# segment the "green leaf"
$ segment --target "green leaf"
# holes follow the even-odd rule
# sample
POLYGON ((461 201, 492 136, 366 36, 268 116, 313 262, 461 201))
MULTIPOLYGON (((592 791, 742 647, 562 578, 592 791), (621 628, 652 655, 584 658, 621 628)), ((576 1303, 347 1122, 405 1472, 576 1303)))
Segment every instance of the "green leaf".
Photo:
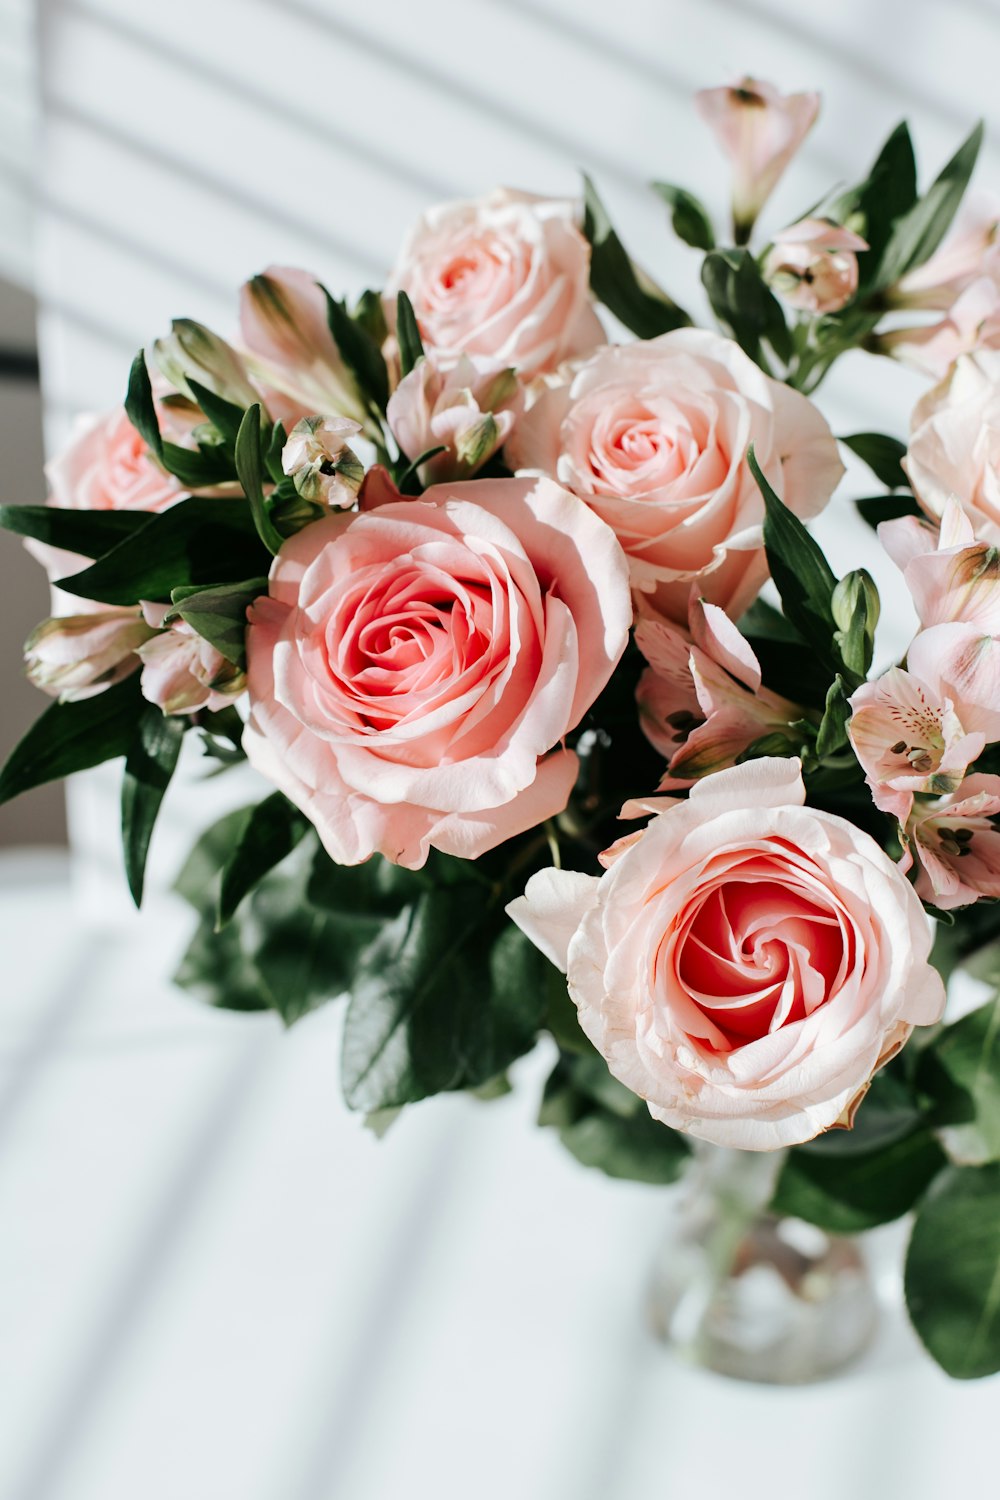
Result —
POLYGON ((59 588, 76 596, 105 603, 127 605, 143 600, 169 601, 173 588, 234 582, 265 572, 268 561, 260 546, 248 507, 237 498, 212 498, 193 496, 154 516, 88 568, 57 583, 59 588))
POLYGON ((265 466, 270 478, 275 485, 280 485, 285 478, 282 463, 283 450, 287 441, 287 435, 283 422, 276 422, 271 430, 265 462, 265 466))
POLYGON ((910 1211, 947 1160, 928 1130, 920 1129, 879 1149, 851 1155, 833 1156, 798 1149, 791 1151, 781 1171, 771 1205, 773 1212, 801 1218, 834 1233, 854 1233, 891 1221, 910 1211))
POLYGON ((684 188, 657 180, 651 185, 671 210, 671 219, 673 230, 682 241, 691 246, 709 252, 715 247, 714 231, 709 214, 698 198, 684 188))
POLYGON ((907 1307, 913 1326, 930 1354, 947 1373, 957 1379, 975 1379, 1000 1371, 1000 1165, 953 1168, 942 1174, 918 1212, 906 1258, 904 1284, 907 1307))
POLYGON ((212 920, 206 919, 200 922, 174 976, 174 982, 203 1003, 230 1010, 255 1012, 272 1009, 272 998, 251 958, 244 951, 239 930, 234 924, 216 933, 212 920))
POLYGON ((690 1153, 684 1138, 651 1117, 645 1103, 611 1076, 602 1057, 591 1051, 587 1057, 561 1057, 545 1086, 539 1117, 539 1125, 555 1128, 563 1145, 582 1165, 598 1169, 610 1177, 660 1185, 677 1181, 690 1153))
POLYGON ((188 377, 188 384, 193 397, 209 422, 213 425, 227 444, 231 447, 235 445, 244 415, 244 408, 225 399, 192 378, 188 377))
POLYGON ((746 459, 765 502, 764 542, 771 575, 779 593, 786 616, 817 652, 824 664, 836 671, 840 666, 833 640, 835 627, 831 601, 837 581, 821 549, 802 523, 780 500, 761 471, 751 445, 746 459))
POLYGON ((859 1156, 873 1153, 912 1135, 924 1122, 922 1109, 910 1086, 890 1066, 880 1070, 874 1077, 864 1098, 858 1108, 851 1128, 830 1130, 797 1148, 797 1153, 827 1157, 859 1156))
POLYGON ((921 1057, 919 1080, 936 1105, 932 1123, 944 1130, 945 1144, 950 1156, 964 1164, 980 1164, 1000 1160, 1000 996, 943 1029, 921 1057))
POLYGON ((196 910, 203 914, 214 913, 217 897, 217 881, 219 873, 229 854, 240 830, 253 810, 254 804, 225 814, 201 834, 191 850, 174 883, 174 890, 196 910))
POLYGON ((243 899, 269 871, 287 857, 309 830, 311 826, 307 818, 280 792, 276 792, 252 808, 221 870, 216 925, 219 930, 232 918, 243 899))
POLYGON ((749 356, 761 364, 762 343, 767 343, 783 362, 791 361, 794 353, 793 338, 780 303, 765 282, 755 259, 747 249, 727 249, 708 253, 702 265, 701 277, 714 312, 749 356))
POLYGON ((138 673, 133 673, 121 682, 91 697, 73 702, 56 702, 46 710, 12 751, 0 774, 0 805, 27 790, 126 754, 131 745, 137 720, 144 701, 139 694, 138 673))
POLYGON ((851 717, 851 709, 847 699, 843 677, 838 673, 827 694, 824 714, 819 727, 816 742, 815 753, 820 760, 836 753, 847 744, 847 726, 851 717))
POLYGON ((163 443, 160 433, 151 383, 144 350, 140 350, 135 357, 131 367, 125 401, 126 414, 153 454, 162 462, 164 458, 163 443))
POLYGON ((0 507, 0 526, 16 534, 33 538, 52 546, 90 558, 101 556, 147 524, 150 515, 146 512, 105 510, 77 510, 48 505, 37 506, 14 505, 0 507))
POLYGON ((912 493, 892 493, 858 499, 854 503, 863 520, 875 530, 881 522, 907 516, 915 516, 919 519, 926 519, 925 515, 912 493))
POLYGON ((381 293, 372 289, 366 289, 359 298, 352 315, 353 321, 362 328, 380 349, 388 337, 388 327, 381 293))
POLYGON ((358 962, 345 1026, 342 1056, 342 1082, 348 1106, 367 1112, 398 1106, 445 1090, 464 1089, 489 1081, 533 1044, 544 1012, 545 961, 516 928, 505 928, 499 957, 490 942, 481 886, 472 884, 427 890, 386 924, 358 962))
POLYGON ((401 373, 403 377, 410 373, 424 353, 424 349, 416 317, 410 300, 405 291, 400 290, 397 299, 397 337, 399 348, 401 373))
POLYGON ((354 377, 362 394, 376 415, 384 415, 389 395, 389 378, 384 358, 378 345, 367 331, 363 323, 352 319, 343 301, 337 301, 324 287, 320 287, 326 298, 328 323, 331 335, 346 365, 354 377))
POLYGON ((984 124, 980 121, 941 172, 931 187, 895 224, 878 271, 878 286, 891 285, 907 272, 921 266, 938 247, 951 224, 968 185, 983 139, 984 124))
POLYGON ((276 555, 284 540, 273 524, 263 493, 264 469, 261 446, 261 406, 255 402, 243 415, 235 444, 236 470, 248 501, 258 535, 272 555, 276 555))
POLYGON ((176 618, 181 618, 230 662, 242 670, 246 668, 246 646, 247 610, 253 599, 268 589, 267 577, 261 576, 236 583, 215 585, 207 587, 185 586, 171 590, 172 607, 165 618, 165 624, 176 618))
POLYGON ((910 483, 900 462, 907 452, 906 444, 888 435, 872 432, 863 432, 843 437, 839 440, 859 457, 879 480, 889 489, 907 488, 910 483))
POLYGON ((137 907, 141 905, 147 856, 154 825, 165 793, 175 770, 187 722, 186 717, 165 715, 156 705, 148 704, 143 709, 135 726, 135 733, 126 755, 121 801, 122 833, 125 869, 130 892, 137 907))
POLYGON ((236 474, 231 457, 222 446, 201 446, 194 450, 165 440, 162 446, 163 465, 185 489, 192 491, 214 489, 226 484, 235 484, 236 474))
POLYGON ((645 340, 676 328, 690 325, 691 318, 659 288, 631 260, 614 230, 606 210, 590 178, 584 174, 584 199, 585 213, 583 231, 591 246, 590 286, 596 298, 633 333, 645 340))
POLYGON ((902 121, 888 137, 866 179, 839 199, 830 212, 839 223, 858 222, 858 229, 870 247, 858 256, 859 290, 867 290, 879 282, 879 265, 896 223, 917 201, 916 163, 908 125, 902 121))

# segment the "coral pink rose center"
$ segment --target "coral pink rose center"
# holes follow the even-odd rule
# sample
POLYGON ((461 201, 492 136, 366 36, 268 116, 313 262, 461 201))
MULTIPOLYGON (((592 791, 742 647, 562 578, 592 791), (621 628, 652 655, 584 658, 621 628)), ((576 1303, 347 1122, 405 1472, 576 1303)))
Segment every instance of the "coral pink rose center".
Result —
POLYGON ((693 1041, 716 1052, 728 1052, 806 1018, 833 996, 850 964, 854 941, 836 909, 822 902, 774 861, 757 861, 741 875, 738 870, 701 892, 676 944, 661 943, 656 960, 661 992, 676 992, 669 971, 693 1004, 684 1028, 693 1041))

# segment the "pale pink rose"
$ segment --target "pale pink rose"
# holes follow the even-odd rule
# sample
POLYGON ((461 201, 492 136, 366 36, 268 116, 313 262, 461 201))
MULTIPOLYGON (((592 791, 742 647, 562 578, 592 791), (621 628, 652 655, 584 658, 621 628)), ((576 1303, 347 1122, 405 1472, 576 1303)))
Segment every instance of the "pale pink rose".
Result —
POLYGON ((243 743, 251 762, 310 817, 331 857, 343 864, 359 863, 378 851, 394 862, 418 869, 432 847, 470 859, 564 809, 578 769, 576 754, 557 747, 601 692, 626 645, 631 616, 626 564, 612 532, 572 496, 548 481, 480 480, 432 488, 419 500, 392 502, 311 524, 286 542, 271 568, 270 594, 252 605, 247 643, 251 712, 243 743))
POLYGON ((801 717, 803 710, 762 687, 759 663, 750 646, 724 612, 694 596, 689 605, 689 637, 677 627, 659 619, 640 618, 635 629, 636 643, 650 665, 640 678, 636 694, 642 731, 669 764, 660 784, 660 790, 683 788, 695 779, 729 765, 754 742, 767 734, 786 729, 791 721, 801 717))
POLYGON ((136 650, 142 664, 140 686, 143 697, 169 715, 193 713, 201 709, 218 710, 227 706, 245 690, 245 675, 182 619, 173 620, 166 628, 161 628, 170 606, 143 602, 144 619, 156 631, 136 650))
POLYGON ((802 520, 821 512, 844 470, 827 422, 807 398, 763 374, 735 342, 703 329, 682 329, 645 342, 605 347, 546 387, 520 421, 504 451, 509 465, 522 473, 547 473, 585 500, 614 530, 629 558, 633 586, 652 595, 656 610, 684 624, 691 585, 735 618, 752 602, 768 574, 762 542, 763 502, 745 459, 749 444, 773 488, 802 520))
POLYGON ((695 107, 733 164, 732 209, 739 242, 744 241, 764 204, 817 118, 820 105, 820 94, 807 92, 783 95, 772 84, 746 76, 735 85, 702 90, 695 94, 695 107))
POLYGON ((868 248, 867 241, 846 229, 825 219, 807 218, 780 232, 765 261, 764 274, 773 288, 789 306, 816 314, 828 314, 840 310, 853 298, 858 286, 857 253, 868 248))
POLYGON ((918 869, 915 891, 923 900, 945 911, 971 904, 983 897, 1000 898, 1000 776, 974 775, 965 779, 952 795, 930 803, 916 803, 906 827, 906 845, 900 869, 909 870, 915 853, 918 869))
POLYGON ((551 869, 537 873, 507 911, 532 940, 565 972, 582 1028, 605 1059, 612 1074, 646 1101, 653 1117, 710 1142, 751 1151, 793 1146, 848 1120, 877 1068, 903 1044, 913 1025, 936 1022, 945 1003, 941 977, 929 963, 930 926, 907 879, 869 836, 841 817, 806 807, 798 760, 766 758, 721 771, 695 784, 687 800, 669 803, 636 838, 622 840, 601 878, 551 869))
POLYGON ((881 523, 877 530, 881 544, 902 571, 922 628, 950 622, 977 626, 986 633, 1000 634, 1000 550, 990 543, 976 540, 971 522, 955 498, 947 501, 940 530, 911 515, 881 523))
POLYGON ((139 666, 137 651, 153 634, 138 609, 92 604, 88 601, 76 601, 79 613, 49 618, 36 627, 25 643, 25 667, 28 678, 39 688, 62 701, 75 701, 93 696, 125 677, 139 666))
POLYGON ((311 415, 346 416, 364 425, 369 418, 353 377, 345 366, 328 326, 326 298, 314 275, 297 268, 272 266, 243 285, 240 292, 240 332, 245 360, 264 392, 269 412, 289 427, 301 417, 311 415))
POLYGON ((895 666, 876 680, 863 684, 849 699, 852 713, 847 732, 876 806, 905 823, 916 794, 951 792, 961 781, 969 765, 982 753, 987 739, 977 726, 967 723, 940 684, 925 681, 910 653, 910 672, 895 666))
POLYGON ((481 199, 446 203, 426 212, 408 233, 386 290, 386 318, 394 329, 397 292, 405 290, 413 306, 425 348, 453 355, 481 355, 517 369, 524 377, 555 369, 564 360, 603 343, 604 333, 589 299, 590 248, 576 223, 577 208, 572 203, 501 188, 481 199))
POLYGON ((387 415, 389 426, 403 454, 412 462, 435 448, 445 449, 420 467, 419 478, 424 485, 469 478, 488 461, 507 440, 524 405, 523 389, 512 368, 481 356, 444 356, 432 350, 402 379, 388 402, 387 415))
POLYGON ((1000 226, 1000 197, 990 192, 972 192, 963 203, 953 227, 937 251, 921 266, 905 275, 887 294, 893 306, 949 310, 959 295, 974 282, 984 276, 1000 281, 1000 246, 997 239, 1000 226))
POLYGON ((925 682, 933 694, 941 700, 950 700, 963 726, 974 734, 982 733, 988 742, 1000 741, 1000 638, 974 625, 948 623, 933 626, 919 633, 909 647, 907 660, 910 670, 925 682))
POLYGON ((909 446, 904 465, 918 499, 928 514, 940 520, 950 499, 955 498, 969 518, 977 538, 992 544, 1000 544, 1000 351, 982 351, 959 359, 947 379, 925 394, 916 405, 912 414, 909 446))
POLYGON ((968 285, 956 298, 945 317, 934 323, 897 328, 875 335, 873 346, 877 352, 895 357, 937 379, 945 378, 957 360, 963 355, 1000 349, 1000 279, 981 277, 968 285))

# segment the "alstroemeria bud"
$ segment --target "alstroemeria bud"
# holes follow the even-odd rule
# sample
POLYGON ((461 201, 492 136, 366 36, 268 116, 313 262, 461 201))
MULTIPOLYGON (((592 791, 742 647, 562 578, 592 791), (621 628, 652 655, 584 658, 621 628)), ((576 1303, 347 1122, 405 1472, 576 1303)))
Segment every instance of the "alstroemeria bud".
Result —
POLYGON ((297 268, 273 266, 246 282, 240 291, 240 333, 250 366, 265 386, 281 397, 270 408, 287 422, 305 414, 344 415, 365 424, 368 420, 364 402, 330 332, 325 295, 314 276, 297 268))
POLYGON ((863 598, 865 609, 865 632, 870 641, 874 641, 874 634, 880 615, 880 597, 874 581, 864 568, 847 573, 835 586, 831 601, 832 614, 839 631, 845 633, 849 630, 859 604, 863 598))
POLYGON ((820 100, 819 93, 781 94, 772 84, 745 76, 737 85, 703 90, 694 95, 696 108, 733 164, 732 209, 736 241, 745 244, 759 212, 818 115, 820 100))
POLYGON ((92 696, 122 679, 139 665, 136 652, 153 634, 138 609, 109 607, 73 615, 49 618, 36 627, 25 643, 26 674, 36 687, 64 701, 73 701, 92 696))
MULTIPOLYGON (((145 641, 136 652, 143 665, 140 683, 142 695, 168 715, 192 713, 204 708, 215 710, 223 708, 244 691, 246 679, 244 673, 182 619, 174 619, 166 629, 147 629, 145 641)), ((143 613, 150 627, 161 624, 170 606, 144 602, 143 613)))
POLYGON ((425 485, 469 478, 504 444, 523 408, 523 393, 515 371, 481 357, 462 355, 458 359, 431 351, 423 356, 395 390, 388 404, 387 415, 391 430, 405 456, 412 461, 436 448, 444 450, 420 466, 420 479, 425 485))
POLYGON ((349 509, 354 505, 364 474, 363 464, 348 444, 348 440, 361 431, 360 425, 349 418, 310 416, 299 421, 289 436, 282 453, 282 466, 285 474, 291 477, 298 495, 305 501, 319 503, 333 509, 349 509))
POLYGON ((817 314, 833 313, 845 306, 855 294, 858 284, 857 252, 868 249, 867 241, 846 228, 823 219, 811 218, 801 221, 778 234, 764 264, 764 276, 777 294, 790 306, 817 314))
POLYGON ((259 400, 259 394, 250 383, 244 364, 235 351, 221 338, 203 325, 188 319, 174 319, 171 334, 155 341, 153 351, 159 369, 174 388, 190 398, 195 399, 187 381, 190 377, 221 398, 245 409, 259 400))

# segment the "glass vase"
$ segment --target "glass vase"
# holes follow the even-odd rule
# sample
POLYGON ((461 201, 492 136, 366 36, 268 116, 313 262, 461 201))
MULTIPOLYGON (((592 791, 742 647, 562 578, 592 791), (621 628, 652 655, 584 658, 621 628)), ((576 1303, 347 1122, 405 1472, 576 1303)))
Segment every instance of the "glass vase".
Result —
POLYGON ((699 1144, 678 1198, 673 1224, 657 1258, 649 1288, 648 1313, 653 1332, 684 1360, 733 1378, 775 1384, 798 1384, 824 1379, 846 1368, 868 1348, 876 1329, 878 1306, 873 1278, 858 1240, 829 1234, 812 1225, 766 1211, 783 1157, 781 1153, 748 1153, 699 1144))

